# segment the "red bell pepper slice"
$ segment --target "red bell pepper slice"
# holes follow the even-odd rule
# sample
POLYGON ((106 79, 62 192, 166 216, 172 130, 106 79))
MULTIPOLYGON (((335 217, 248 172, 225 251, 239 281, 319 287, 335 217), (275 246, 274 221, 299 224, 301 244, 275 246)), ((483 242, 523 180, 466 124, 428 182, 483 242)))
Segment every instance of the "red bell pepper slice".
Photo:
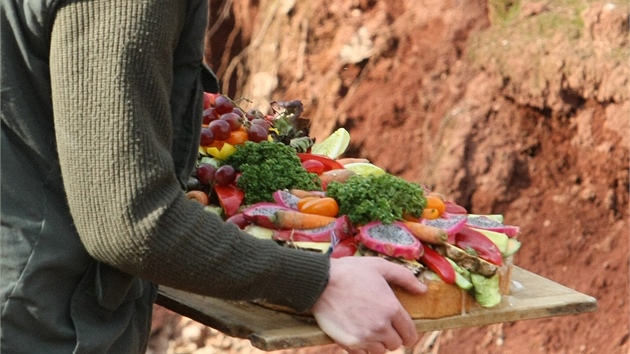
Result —
POLYGON ((356 253, 357 249, 357 242, 354 237, 349 237, 338 242, 334 245, 330 254, 330 258, 339 258, 343 257, 352 256, 356 253))
POLYGON ((343 165, 333 159, 323 155, 308 153, 297 153, 297 154, 301 161, 303 163, 310 160, 315 160, 321 162, 324 166, 324 172, 326 171, 338 169, 344 169, 343 165))
POLYGON ((442 280, 446 283, 451 284, 455 283, 456 276, 455 271, 452 265, 443 256, 426 244, 424 244, 424 254, 420 257, 419 261, 428 267, 433 271, 439 275, 442 280))
POLYGON ((465 250, 470 249, 474 250, 477 254, 478 257, 498 266, 501 266, 503 258, 501 253, 496 244, 483 234, 468 227, 464 226, 461 230, 459 230, 455 237, 455 245, 465 250))
POLYGON ((302 166, 310 173, 314 173, 318 175, 322 174, 326 169, 326 166, 320 161, 312 159, 308 160, 304 160, 306 161, 302 162, 302 166))
POLYGON ((219 202, 227 217, 230 217, 236 214, 244 199, 244 192, 236 186, 232 184, 223 186, 218 185, 214 184, 214 190, 218 198, 219 202))

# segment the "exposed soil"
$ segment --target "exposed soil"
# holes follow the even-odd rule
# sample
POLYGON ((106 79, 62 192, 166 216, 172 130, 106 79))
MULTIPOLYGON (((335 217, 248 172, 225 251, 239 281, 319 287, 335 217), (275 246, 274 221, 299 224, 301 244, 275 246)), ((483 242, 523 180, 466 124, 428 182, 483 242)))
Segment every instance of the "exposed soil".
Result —
MULTIPOLYGON (((252 107, 265 108, 271 100, 301 99, 312 122, 312 136, 322 138, 341 125, 349 129, 352 139, 347 156, 364 156, 388 171, 440 191, 475 213, 504 213, 507 223, 521 226, 523 247, 516 256, 515 264, 597 299, 599 310, 592 313, 429 333, 409 353, 629 353, 629 162, 630 100, 628 54, 628 5, 621 0, 602 2, 582 0, 549 1, 505 0, 476 1, 408 0, 318 0, 301 2, 273 0, 226 2, 210 0, 212 25, 208 34, 207 60, 223 80, 224 94, 252 99, 252 107)), ((241 340, 234 340, 156 307, 155 331, 162 334, 152 342, 153 353, 261 353, 241 340)), ((331 346, 291 351, 298 353, 342 352, 331 346)))

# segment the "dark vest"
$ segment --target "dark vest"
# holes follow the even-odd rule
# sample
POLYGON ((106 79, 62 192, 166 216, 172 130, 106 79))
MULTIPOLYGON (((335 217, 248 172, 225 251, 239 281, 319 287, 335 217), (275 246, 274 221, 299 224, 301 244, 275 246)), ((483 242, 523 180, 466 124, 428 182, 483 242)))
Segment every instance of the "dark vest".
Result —
MULTIPOLYGON (((101 263, 90 257, 80 241, 67 206, 56 149, 50 85, 48 56, 52 26, 59 0, 2 0, 0 7, 2 21, 0 30, 1 42, 1 152, 0 259, 1 353, 140 353, 145 351, 150 329, 152 308, 157 286, 101 263)), ((180 181, 183 187, 195 163, 201 121, 202 91, 219 92, 216 78, 204 66, 190 65, 203 56, 203 38, 206 26, 207 0, 190 0, 188 14, 181 40, 174 54, 174 82, 171 94, 171 109, 173 120, 172 156, 180 181)), ((86 180, 90 171, 86 165, 86 180)))

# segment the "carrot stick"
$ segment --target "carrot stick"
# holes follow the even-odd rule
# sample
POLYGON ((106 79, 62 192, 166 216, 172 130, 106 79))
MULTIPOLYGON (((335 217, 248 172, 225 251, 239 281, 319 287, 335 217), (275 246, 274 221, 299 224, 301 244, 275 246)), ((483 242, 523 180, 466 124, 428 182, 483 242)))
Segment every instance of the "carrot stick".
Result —
POLYGON ((186 197, 189 199, 197 201, 203 205, 208 205, 209 203, 209 197, 205 192, 198 190, 193 190, 186 193, 186 197))
POLYGON ((324 172, 318 176, 323 184, 327 184, 333 182, 339 182, 343 183, 347 181, 351 177, 357 174, 357 173, 351 170, 343 169, 335 169, 337 170, 332 170, 324 172))
POLYGON ((336 161, 343 165, 349 164, 352 163, 369 163, 369 160, 365 158, 339 158, 341 159, 337 159, 336 161))
POLYGON ((420 240, 428 243, 437 244, 444 244, 448 237, 446 231, 436 227, 428 225, 423 224, 418 222, 406 221, 402 221, 402 222, 416 238, 420 240))
POLYGON ((292 210, 279 210, 274 213, 275 214, 269 218, 278 229, 311 229, 325 226, 335 221, 338 218, 314 214, 310 214, 292 210))
POLYGON ((325 193, 321 191, 308 191, 300 189, 292 189, 291 188, 290 193, 299 198, 312 197, 321 197, 325 196, 325 193))

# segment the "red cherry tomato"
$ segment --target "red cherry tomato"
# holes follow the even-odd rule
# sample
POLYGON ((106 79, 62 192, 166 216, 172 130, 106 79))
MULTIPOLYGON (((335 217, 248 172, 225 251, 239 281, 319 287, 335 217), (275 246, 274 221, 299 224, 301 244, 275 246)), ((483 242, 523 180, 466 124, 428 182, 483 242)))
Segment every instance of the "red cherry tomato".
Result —
POLYGON ((216 98, 219 94, 214 93, 204 92, 203 100, 204 106, 203 105, 204 111, 208 109, 212 106, 213 106, 216 98))

